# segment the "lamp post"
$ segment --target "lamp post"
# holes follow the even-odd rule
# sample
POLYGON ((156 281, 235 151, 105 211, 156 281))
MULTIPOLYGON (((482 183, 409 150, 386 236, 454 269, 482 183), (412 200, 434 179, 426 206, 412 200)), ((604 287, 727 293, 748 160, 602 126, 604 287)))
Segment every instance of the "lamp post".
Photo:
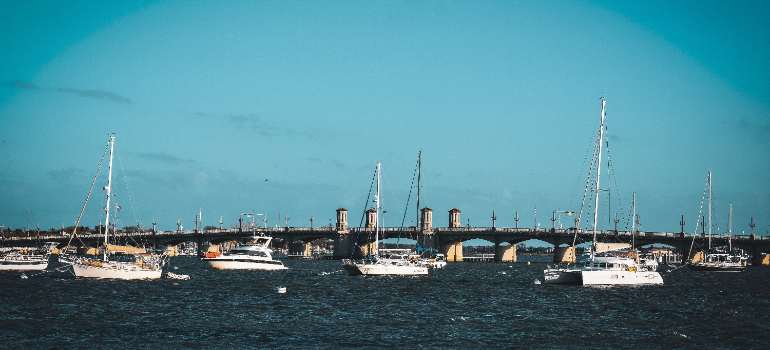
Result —
MULTIPOLYGON (((558 210, 554 210, 552 216, 552 228, 555 229, 555 221, 556 221, 555 217, 555 213, 565 213, 569 215, 567 216, 571 216, 576 212, 564 211, 558 210)), ((561 225, 560 223, 560 227, 561 229, 561 225)))
POLYGON ((263 216, 263 222, 264 228, 267 228, 266 223, 267 223, 266 214, 262 214, 256 213, 258 214, 252 214, 255 216, 263 216))

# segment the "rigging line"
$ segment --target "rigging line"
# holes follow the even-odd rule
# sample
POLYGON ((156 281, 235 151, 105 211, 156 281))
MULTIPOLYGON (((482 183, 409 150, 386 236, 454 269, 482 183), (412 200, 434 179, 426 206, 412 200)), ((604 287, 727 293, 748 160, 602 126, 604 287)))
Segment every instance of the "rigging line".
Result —
MULTIPOLYGON (((598 147, 600 140, 597 134, 597 140, 594 145, 595 145, 592 157, 592 161, 589 169, 586 187, 585 188, 583 198, 582 200, 580 213, 578 217, 578 223, 582 217, 583 212, 586 198, 589 186, 590 186, 591 180, 593 176, 594 164, 597 160, 598 147)), ((601 129, 599 132, 601 133, 601 129)), ((589 206, 590 208, 590 203, 589 206)))
POLYGON ((17 173, 13 164, 7 147, 1 134, 0 135, 0 140, 2 140, 3 145, 7 155, 12 168, 13 173, 20 191, 29 217, 30 223, 32 225, 34 224, 26 199, 26 198, 22 189, 21 184, 17 175, 17 173))
MULTIPOLYGON (((583 162, 581 166, 581 170, 579 174, 579 176, 576 182, 576 185, 573 191, 569 206, 568 205, 568 210, 571 209, 571 206, 578 186, 582 177, 582 173, 587 159, 587 156, 590 150, 590 140, 589 140, 583 162)), ((595 129, 596 127, 597 120, 595 120, 595 123, 592 129, 595 129)))
POLYGON ((382 177, 386 180, 385 181, 389 191, 390 190, 393 201, 393 202, 399 211, 399 215, 403 213, 397 203, 398 203, 397 199, 391 187, 387 178, 388 177, 382 177))
POLYGON ((132 210, 135 220, 137 223, 137 230, 141 230, 140 225, 141 219, 140 215, 137 215, 135 200, 132 192, 130 186, 125 170, 122 160, 122 158, 116 146, 115 152, 118 156, 121 167, 121 170, 123 174, 124 181, 127 187, 128 197, 132 210))
POLYGON ((697 236, 697 232, 698 224, 700 224, 701 216, 705 199, 706 193, 708 189, 709 182, 709 178, 707 178, 706 186, 705 186, 701 204, 700 207, 698 216, 698 220, 696 221, 694 233, 693 238, 690 249, 688 254, 687 259, 691 256, 692 250, 695 243, 695 237, 697 236))
MULTIPOLYGON (((368 207, 371 194, 377 174, 377 171, 375 167, 375 172, 374 172, 366 202, 363 214, 362 215, 357 232, 356 239, 354 243, 357 247, 358 245, 358 241, 361 231, 361 227, 363 226, 363 222, 366 215, 366 207, 368 207)), ((355 252, 355 248, 351 253, 351 259, 352 259, 355 252)), ((379 206, 379 201, 378 204, 379 206)))
MULTIPOLYGON (((94 185, 99 173, 101 167, 105 158, 108 149, 109 149, 111 139, 108 143, 101 160, 95 176, 86 199, 83 207, 77 221, 74 229, 67 244, 62 251, 67 251, 67 249, 71 243, 73 237, 75 237, 78 226, 81 219, 91 193, 94 185)), ((77 238, 83 243, 79 237, 77 238)), ((109 210, 109 208, 106 209, 109 210)))
MULTIPOLYGON (((620 192, 618 188, 616 176, 614 170, 614 166, 612 165, 610 152, 609 145, 608 141, 605 143, 607 146, 608 164, 611 172, 613 181, 615 185, 617 198, 618 198, 618 203, 620 207, 621 214, 621 218, 624 217, 624 212, 620 195, 620 192)), ((624 231, 627 230, 628 226, 628 222, 626 222, 626 227, 625 225, 624 231)))
MULTIPOLYGON (((410 185, 410 189, 407 200, 406 206, 404 211, 402 220, 401 225, 399 231, 399 235, 396 244, 398 249, 399 243, 403 230, 406 215, 412 191, 414 187, 414 181, 417 176, 417 173, 419 165, 419 157, 415 168, 412 181, 410 185)), ((416 224, 417 228, 418 224, 416 224)))

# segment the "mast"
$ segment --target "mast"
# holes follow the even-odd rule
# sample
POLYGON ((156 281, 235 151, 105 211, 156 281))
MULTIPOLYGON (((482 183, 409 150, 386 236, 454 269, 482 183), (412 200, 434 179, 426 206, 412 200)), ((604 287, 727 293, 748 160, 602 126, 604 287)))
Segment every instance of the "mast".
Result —
POLYGON ((375 256, 378 256, 379 248, 378 249, 379 231, 379 215, 381 206, 380 199, 380 184, 381 176, 380 171, 381 163, 377 161, 377 190, 374 202, 375 202, 375 235, 374 248, 375 256))
POLYGON ((110 160, 108 170, 108 185, 104 188, 107 192, 106 210, 105 227, 105 240, 104 261, 107 261, 107 251, 109 228, 109 214, 110 208, 111 188, 111 184, 112 166, 113 160, 114 138, 115 138, 114 134, 110 134, 110 160))
POLYGON ((602 97, 602 103, 601 118, 600 129, 598 138, 599 146, 599 151, 597 165, 597 174, 595 192, 595 199, 593 227, 593 243, 595 248, 596 242, 596 234, 598 214, 598 207, 599 191, 600 177, 601 161, 602 143, 603 133, 605 113, 605 106, 606 100, 602 97))
POLYGON ((731 242, 732 228, 732 205, 730 202, 729 207, 729 234, 728 239, 730 253, 732 250, 731 242))
POLYGON ((632 205, 632 219, 631 217, 632 223, 632 249, 634 248, 635 242, 635 237, 636 233, 635 226, 635 221, 636 217, 635 210, 635 192, 633 192, 632 205))
POLYGON ((417 177, 418 181, 417 192, 417 201, 416 210, 417 208, 416 224, 420 233, 422 233, 422 226, 420 220, 421 220, 420 213, 420 193, 421 165, 421 149, 418 154, 418 170, 417 177))
POLYGON ((711 170, 709 170, 708 177, 709 200, 708 214, 709 214, 708 222, 709 228, 708 232, 709 242, 708 240, 709 246, 709 251, 711 248, 711 225, 712 227, 711 218, 711 214, 712 207, 711 203, 712 199, 712 187, 711 170))

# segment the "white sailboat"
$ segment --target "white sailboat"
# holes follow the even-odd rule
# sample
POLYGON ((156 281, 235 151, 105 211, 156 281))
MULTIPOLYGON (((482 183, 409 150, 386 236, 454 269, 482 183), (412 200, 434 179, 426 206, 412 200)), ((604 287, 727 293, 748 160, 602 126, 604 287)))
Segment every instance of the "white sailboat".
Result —
POLYGON ((272 249, 268 246, 273 238, 261 236, 255 238, 253 243, 241 245, 227 253, 223 254, 212 252, 207 253, 202 260, 206 262, 212 267, 218 269, 241 269, 264 270, 282 270, 287 269, 280 260, 276 260, 272 258, 272 249))
MULTIPOLYGON (((128 251, 122 251, 108 244, 109 232, 109 210, 106 210, 106 215, 104 228, 105 238, 102 258, 96 258, 65 256, 60 256, 60 262, 71 264, 73 272, 76 277, 118 279, 159 279, 162 274, 162 269, 167 261, 166 256, 128 251)), ((115 135, 111 134, 109 141, 110 159, 108 171, 108 184, 104 188, 107 197, 106 208, 110 208, 113 153, 115 135)))
POLYGON ((728 249, 719 251, 713 250, 711 246, 711 237, 712 193, 712 175, 709 169, 707 184, 709 196, 708 215, 709 216, 708 223, 708 250, 700 252, 701 260, 696 262, 692 262, 687 266, 691 271, 698 272, 743 272, 746 268, 746 260, 740 255, 733 252, 731 244, 732 222, 732 204, 730 204, 728 249))
POLYGON ((377 161, 377 186, 376 195, 374 200, 375 206, 375 225, 374 255, 360 261, 355 261, 348 259, 343 259, 343 267, 351 276, 364 275, 428 275, 428 267, 418 261, 409 259, 407 255, 393 254, 380 257, 378 246, 379 236, 379 215, 381 207, 380 186, 380 172, 381 164, 377 161))
POLYGON ((616 250, 597 251, 596 230, 597 232, 598 206, 601 160, 606 100, 602 98, 601 120, 598 138, 598 156, 594 194, 593 241, 590 252, 583 257, 576 267, 564 268, 544 269, 544 282, 550 284, 613 285, 630 285, 663 284, 662 276, 657 272, 637 263, 636 259, 630 255, 630 251, 616 250))

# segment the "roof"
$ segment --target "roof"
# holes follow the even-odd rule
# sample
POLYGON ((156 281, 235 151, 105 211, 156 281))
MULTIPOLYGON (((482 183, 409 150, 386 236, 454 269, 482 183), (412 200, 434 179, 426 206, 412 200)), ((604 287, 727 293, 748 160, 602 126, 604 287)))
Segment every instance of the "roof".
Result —
POLYGON ((342 207, 336 210, 338 212, 344 211, 347 212, 348 210, 342 207))
POLYGON ((458 209, 456 208, 452 208, 454 209, 449 210, 449 212, 462 212, 458 209))

